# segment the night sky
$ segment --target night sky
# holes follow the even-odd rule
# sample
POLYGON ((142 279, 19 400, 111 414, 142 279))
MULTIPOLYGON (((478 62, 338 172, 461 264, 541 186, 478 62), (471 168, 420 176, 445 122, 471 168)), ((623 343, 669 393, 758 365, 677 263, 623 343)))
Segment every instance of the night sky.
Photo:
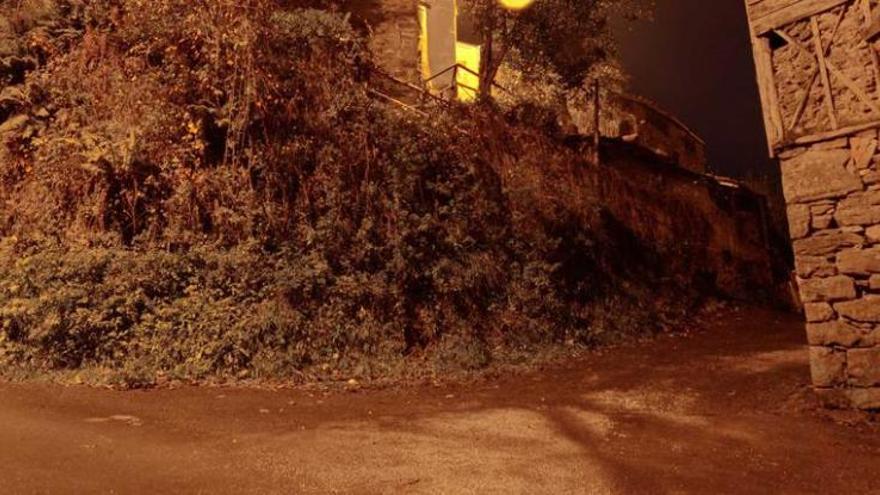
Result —
POLYGON ((630 24, 618 30, 623 61, 632 77, 631 90, 653 100, 676 115, 704 139, 709 147, 710 169, 717 173, 734 177, 763 174, 772 164, 768 158, 759 98, 755 82, 747 22, 743 0, 658 0, 655 21, 630 24))

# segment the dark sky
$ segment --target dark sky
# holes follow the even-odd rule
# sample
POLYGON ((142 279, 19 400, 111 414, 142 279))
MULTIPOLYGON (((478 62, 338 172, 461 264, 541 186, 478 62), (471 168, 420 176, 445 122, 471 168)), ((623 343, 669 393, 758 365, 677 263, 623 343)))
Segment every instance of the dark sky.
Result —
POLYGON ((740 178, 747 174, 760 174, 770 166, 765 139, 743 0, 656 0, 657 8, 654 21, 631 24, 619 30, 623 62, 632 77, 631 89, 653 100, 676 115, 706 140, 709 150, 710 168, 717 173, 740 178))

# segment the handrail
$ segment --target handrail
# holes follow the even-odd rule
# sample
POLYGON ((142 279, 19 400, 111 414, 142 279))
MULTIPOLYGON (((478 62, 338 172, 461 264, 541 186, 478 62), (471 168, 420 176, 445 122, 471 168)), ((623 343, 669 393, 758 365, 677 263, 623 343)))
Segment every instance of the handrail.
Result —
MULTIPOLYGON (((391 103, 403 109, 419 115, 426 118, 432 117, 428 112, 407 103, 370 87, 366 88, 367 93, 383 100, 391 103)), ((443 103, 447 110, 451 109, 449 101, 432 94, 419 87, 396 78, 388 74, 385 74, 378 70, 375 70, 376 73, 387 78, 387 79, 410 89, 417 90, 420 94, 428 96, 439 102, 443 103)), ((463 135, 469 135, 465 130, 455 125, 451 125, 453 130, 463 135)))
POLYGON ((404 102, 394 98, 379 91, 377 91, 371 88, 367 88, 368 93, 388 101, 407 110, 411 111, 425 117, 431 116, 426 112, 404 102))
POLYGON ((424 80, 423 83, 428 83, 451 71, 455 71, 460 65, 456 63, 446 68, 435 74, 429 78, 424 80))
MULTIPOLYGON (((459 63, 456 63, 444 69, 428 78, 423 81, 426 84, 451 71, 455 72, 459 70, 463 70, 468 73, 479 78, 481 77, 481 74, 459 63)), ((503 91, 508 94, 512 94, 512 92, 495 81, 492 81, 492 86, 502 90, 503 91)), ((455 85, 463 85, 457 81, 456 74, 453 75, 454 83, 455 85)), ((475 88, 467 88, 473 90, 475 88)))
POLYGON ((438 96, 433 94, 425 89, 409 82, 400 79, 379 69, 374 68, 373 71, 377 74, 399 85, 406 87, 432 99, 445 104, 449 103, 448 101, 438 96))

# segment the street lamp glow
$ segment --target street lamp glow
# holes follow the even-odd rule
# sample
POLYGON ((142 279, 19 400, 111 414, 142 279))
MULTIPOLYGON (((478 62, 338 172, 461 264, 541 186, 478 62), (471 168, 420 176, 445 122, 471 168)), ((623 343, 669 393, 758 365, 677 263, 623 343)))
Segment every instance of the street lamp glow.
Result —
POLYGON ((505 8, 509 10, 522 10, 531 6, 534 2, 534 0, 498 0, 501 5, 505 8))

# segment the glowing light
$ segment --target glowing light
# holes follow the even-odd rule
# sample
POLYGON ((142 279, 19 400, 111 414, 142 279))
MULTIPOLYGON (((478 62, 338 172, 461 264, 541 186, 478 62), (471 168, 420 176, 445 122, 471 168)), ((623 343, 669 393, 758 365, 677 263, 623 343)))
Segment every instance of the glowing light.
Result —
POLYGON ((534 0, 498 0, 501 5, 505 8, 509 10, 522 10, 527 8, 531 6, 534 2, 534 0))

